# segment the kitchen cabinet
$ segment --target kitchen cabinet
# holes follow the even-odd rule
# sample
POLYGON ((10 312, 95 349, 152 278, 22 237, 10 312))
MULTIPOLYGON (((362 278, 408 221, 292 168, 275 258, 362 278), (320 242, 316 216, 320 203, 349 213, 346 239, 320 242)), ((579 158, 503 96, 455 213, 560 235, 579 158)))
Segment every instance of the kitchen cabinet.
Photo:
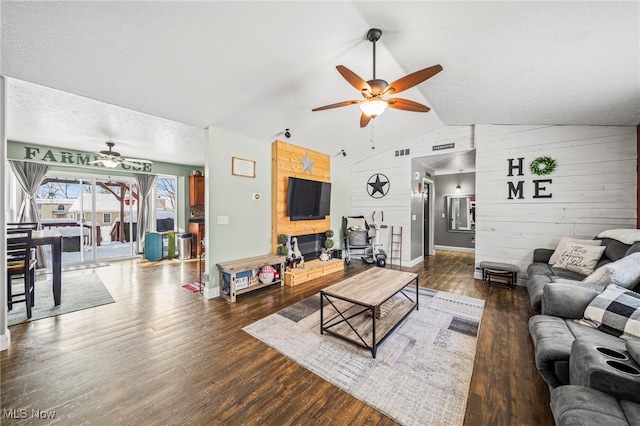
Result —
POLYGON ((192 256, 198 257, 204 252, 204 248, 201 244, 201 242, 205 237, 205 228, 204 221, 197 221, 199 222, 190 221, 188 227, 188 232, 193 235, 192 256))
POLYGON ((198 176, 191 175, 189 178, 189 206, 204 206, 205 202, 205 191, 204 176, 198 176))

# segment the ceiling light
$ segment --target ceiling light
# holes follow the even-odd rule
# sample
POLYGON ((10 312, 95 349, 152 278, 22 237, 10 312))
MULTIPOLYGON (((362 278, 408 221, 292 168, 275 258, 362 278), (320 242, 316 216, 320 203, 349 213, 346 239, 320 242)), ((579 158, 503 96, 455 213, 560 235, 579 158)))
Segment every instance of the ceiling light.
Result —
POLYGON ((360 108, 364 114, 372 118, 374 118, 381 114, 385 110, 387 106, 387 102, 380 100, 373 100, 365 102, 360 104, 360 108))
POLYGON ((461 189, 461 186, 459 185, 457 185, 455 189, 456 191, 456 193, 460 193, 461 189))
POLYGON ((102 162, 103 165, 108 168, 117 168, 119 164, 119 162, 111 159, 103 159, 102 162))

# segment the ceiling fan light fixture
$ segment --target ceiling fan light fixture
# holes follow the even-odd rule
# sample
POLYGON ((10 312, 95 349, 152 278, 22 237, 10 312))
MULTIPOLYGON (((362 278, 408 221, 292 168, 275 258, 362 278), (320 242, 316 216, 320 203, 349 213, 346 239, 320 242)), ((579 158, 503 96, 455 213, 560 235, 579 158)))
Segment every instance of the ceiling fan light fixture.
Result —
POLYGON ((117 168, 119 164, 119 162, 111 159, 103 159, 102 162, 103 165, 108 168, 117 168))
POLYGON ((386 108, 388 104, 384 101, 380 100, 369 100, 371 101, 364 102, 359 105, 363 113, 372 118, 374 118, 381 114, 386 108))

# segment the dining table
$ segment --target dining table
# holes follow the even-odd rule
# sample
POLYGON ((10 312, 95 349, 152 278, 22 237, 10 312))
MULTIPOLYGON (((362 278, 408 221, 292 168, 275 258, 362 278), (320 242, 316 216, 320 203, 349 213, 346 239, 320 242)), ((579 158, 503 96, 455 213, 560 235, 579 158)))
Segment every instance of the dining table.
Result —
POLYGON ((51 245, 52 261, 52 287, 53 291, 54 305, 57 306, 61 304, 62 267, 62 235, 59 231, 51 230, 34 230, 32 233, 32 244, 35 246, 51 245))

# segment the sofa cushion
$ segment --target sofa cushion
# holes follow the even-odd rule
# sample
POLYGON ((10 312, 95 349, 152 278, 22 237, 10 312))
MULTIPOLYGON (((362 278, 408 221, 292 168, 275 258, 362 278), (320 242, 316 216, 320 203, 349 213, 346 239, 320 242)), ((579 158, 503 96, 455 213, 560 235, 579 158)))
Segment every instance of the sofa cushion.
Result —
POLYGON ((542 315, 550 315, 566 319, 582 319, 585 309, 589 304, 599 293, 603 289, 597 289, 590 284, 586 284, 580 281, 574 281, 564 280, 559 282, 554 279, 555 281, 544 286, 541 308, 542 315))
POLYGON ((551 391, 551 402, 550 404, 556 426, 578 425, 587 426, 600 426, 604 425, 613 426, 627 426, 630 424, 621 406, 616 399, 606 394, 587 387, 570 385, 556 388, 551 391))
POLYGON ((568 247, 560 256, 558 260, 553 266, 556 268, 561 268, 587 275, 592 273, 601 257, 606 247, 574 244, 568 247))
POLYGON ((549 276, 554 275, 550 265, 546 263, 538 262, 534 262, 529 264, 527 268, 527 273, 528 277, 532 277, 536 275, 544 275, 549 276))
POLYGON ((578 272, 567 270, 567 269, 551 267, 552 276, 572 280, 581 281, 585 278, 586 274, 582 274, 578 272))
POLYGON ((601 331, 626 340, 640 339, 640 294, 636 293, 614 284, 609 284, 602 293, 595 297, 587 307, 584 314, 584 319, 580 321, 582 324, 596 328, 601 331))
POLYGON ((542 376, 547 383, 552 388, 566 384, 569 384, 569 360, 574 337, 570 330, 566 321, 557 317, 545 315, 535 315, 529 319, 529 329, 535 348, 535 360, 536 366, 542 376))
POLYGON ((559 242, 554 252, 551 256, 548 263, 552 265, 558 262, 562 254, 572 245, 600 246, 602 241, 598 240, 586 240, 578 239, 570 237, 563 237, 559 242))
POLYGON ((634 288, 640 281, 640 252, 635 252, 615 261, 600 267, 584 279, 584 282, 600 285, 614 284, 629 289, 634 288))
POLYGON ((623 410, 629 424, 630 425, 640 425, 640 404, 628 401, 619 401, 620 406, 623 410))
POLYGON ((603 259, 604 258, 610 261, 615 261, 625 256, 630 247, 630 246, 614 239, 610 239, 604 238, 602 241, 602 245, 606 247, 603 259))
POLYGON ((543 292, 544 286, 551 282, 551 277, 547 275, 539 274, 534 275, 530 275, 527 284, 527 289, 529 296, 531 307, 536 311, 540 311, 543 292))

